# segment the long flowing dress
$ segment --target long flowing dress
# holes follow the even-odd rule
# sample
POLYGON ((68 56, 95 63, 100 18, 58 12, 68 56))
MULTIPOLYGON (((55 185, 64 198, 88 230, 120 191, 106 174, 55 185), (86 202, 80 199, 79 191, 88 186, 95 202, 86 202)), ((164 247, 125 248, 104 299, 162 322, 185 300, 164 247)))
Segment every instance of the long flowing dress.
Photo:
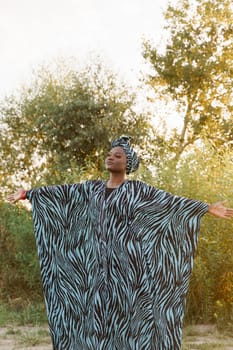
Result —
POLYGON ((31 202, 43 287, 48 319, 54 350, 179 350, 181 345, 182 325, 186 296, 196 247, 201 218, 207 211, 208 205, 202 202, 172 195, 139 181, 127 181, 105 197, 106 183, 102 181, 87 181, 79 184, 42 187, 28 191, 27 197, 31 202))

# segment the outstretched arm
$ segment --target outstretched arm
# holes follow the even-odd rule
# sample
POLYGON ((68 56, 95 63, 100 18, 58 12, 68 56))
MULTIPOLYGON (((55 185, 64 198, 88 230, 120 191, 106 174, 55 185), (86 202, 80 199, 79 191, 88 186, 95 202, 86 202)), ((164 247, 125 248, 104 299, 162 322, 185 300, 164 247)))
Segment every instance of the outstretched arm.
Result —
POLYGON ((26 199, 26 191, 25 189, 21 189, 12 194, 7 197, 7 200, 12 203, 14 203, 20 200, 22 200, 26 199))
POLYGON ((221 201, 223 202, 217 202, 210 205, 209 205, 208 209, 208 213, 213 215, 219 218, 229 219, 233 217, 233 209, 225 207, 225 201, 221 201))

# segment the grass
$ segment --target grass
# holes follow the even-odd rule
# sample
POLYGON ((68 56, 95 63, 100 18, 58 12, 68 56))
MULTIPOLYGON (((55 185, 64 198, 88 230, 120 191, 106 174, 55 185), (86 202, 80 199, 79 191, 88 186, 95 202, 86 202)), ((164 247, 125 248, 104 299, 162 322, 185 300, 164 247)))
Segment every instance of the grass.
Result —
POLYGON ((199 326, 192 325, 184 327, 183 334, 184 337, 191 337, 200 336, 200 334, 205 336, 214 335, 216 336, 218 333, 217 329, 215 325, 203 325, 199 326))
POLYGON ((12 327, 11 327, 8 329, 7 330, 5 334, 6 336, 9 335, 20 335, 21 333, 22 332, 18 329, 16 330, 12 327))
POLYGON ((233 349, 233 338, 228 336, 228 334, 220 333, 214 325, 203 325, 201 326, 189 326, 184 329, 184 332, 182 348, 181 350, 207 350, 218 349, 225 350, 233 349))
MULTIPOLYGON (((51 339, 47 326, 46 327, 38 326, 29 327, 25 326, 18 326, 12 327, 12 326, 8 328, 7 328, 1 332, 1 340, 4 341, 4 339, 8 341, 12 342, 12 346, 13 346, 17 345, 16 349, 25 349, 29 347, 35 347, 39 345, 43 345, 47 344, 51 345, 51 339)), ((0 347, 2 350, 2 343, 0 340, 0 347)))
POLYGON ((182 349, 180 350, 209 350, 216 349, 220 350, 228 349, 228 347, 226 348, 223 343, 215 343, 197 344, 193 343, 195 344, 190 344, 182 346, 182 349))
POLYGON ((46 317, 45 307, 43 303, 31 304, 33 303, 28 303, 23 306, 23 308, 13 307, 9 305, 4 303, 0 303, 0 326, 3 326, 8 324, 27 325, 31 324, 32 325, 38 325, 47 323, 47 315, 46 317))
POLYGON ((51 339, 48 330, 39 329, 37 330, 24 331, 18 338, 18 343, 27 347, 30 346, 34 346, 44 344, 49 344, 51 343, 51 339))

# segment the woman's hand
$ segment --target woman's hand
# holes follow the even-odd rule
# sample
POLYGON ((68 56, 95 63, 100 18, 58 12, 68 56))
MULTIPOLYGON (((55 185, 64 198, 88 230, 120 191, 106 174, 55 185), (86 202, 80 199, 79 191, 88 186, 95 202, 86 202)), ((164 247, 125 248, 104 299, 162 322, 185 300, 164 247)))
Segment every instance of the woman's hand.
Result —
POLYGON ((231 219, 229 218, 233 217, 233 209, 225 207, 225 201, 221 201, 223 202, 217 202, 210 205, 209 205, 208 209, 208 213, 209 213, 219 218, 231 219))
POLYGON ((12 203, 14 203, 18 201, 19 200, 23 200, 25 199, 26 191, 25 189, 21 189, 12 194, 7 197, 7 200, 12 203))

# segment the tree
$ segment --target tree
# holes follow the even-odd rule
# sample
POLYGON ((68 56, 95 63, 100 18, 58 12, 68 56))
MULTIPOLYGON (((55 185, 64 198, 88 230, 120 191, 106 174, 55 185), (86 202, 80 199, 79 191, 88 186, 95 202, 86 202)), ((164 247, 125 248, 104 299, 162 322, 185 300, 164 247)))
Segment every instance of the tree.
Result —
POLYGON ((3 166, 1 172, 11 174, 19 181, 23 180, 30 183, 31 178, 35 179, 34 183, 47 175, 46 182, 62 181, 62 174, 77 169, 90 168, 94 166, 99 171, 103 171, 103 159, 112 139, 122 134, 133 136, 133 142, 141 144, 147 134, 148 120, 144 115, 137 114, 134 110, 135 96, 124 83, 118 81, 115 75, 99 62, 88 65, 83 69, 78 70, 65 66, 63 62, 54 73, 50 68, 43 67, 37 74, 30 87, 24 88, 19 97, 13 96, 6 98, 1 104, 1 119, 3 127, 1 136, 3 166))
POLYGON ((145 59, 151 63, 152 73, 146 78, 147 82, 154 90, 159 98, 170 97, 174 103, 172 107, 178 113, 183 115, 183 121, 181 131, 175 130, 166 141, 161 143, 163 148, 165 143, 176 164, 182 153, 199 140, 210 139, 214 147, 218 150, 232 143, 233 139, 232 123, 233 119, 233 101, 232 97, 233 75, 233 10, 231 1, 213 0, 180 0, 177 6, 168 6, 165 16, 167 23, 166 28, 168 35, 164 52, 154 47, 150 41, 145 41, 143 53, 145 59))

